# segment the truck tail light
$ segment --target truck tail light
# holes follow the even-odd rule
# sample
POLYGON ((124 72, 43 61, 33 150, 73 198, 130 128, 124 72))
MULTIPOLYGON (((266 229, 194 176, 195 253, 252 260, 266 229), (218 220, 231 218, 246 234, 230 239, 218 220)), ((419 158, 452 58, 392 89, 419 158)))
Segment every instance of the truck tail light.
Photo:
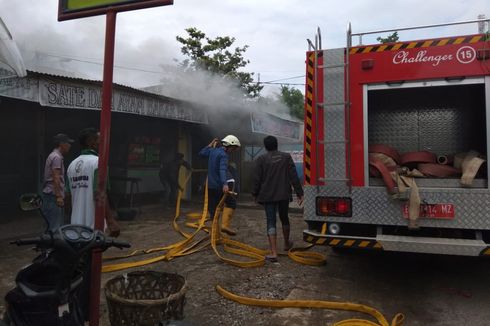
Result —
POLYGON ((316 197, 316 211, 317 215, 326 216, 331 216, 352 217, 352 199, 345 197, 316 197))

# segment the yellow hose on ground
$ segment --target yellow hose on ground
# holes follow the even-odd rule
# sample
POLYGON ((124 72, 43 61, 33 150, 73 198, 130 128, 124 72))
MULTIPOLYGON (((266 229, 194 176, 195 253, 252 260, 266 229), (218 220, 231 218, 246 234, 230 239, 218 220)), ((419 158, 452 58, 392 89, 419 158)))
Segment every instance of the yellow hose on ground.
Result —
MULTIPOLYGON (((174 229, 185 238, 177 243, 162 247, 136 250, 126 255, 114 257, 103 257, 106 261, 119 259, 123 259, 158 252, 167 251, 162 255, 144 260, 116 264, 104 265, 101 272, 110 272, 134 267, 138 267, 162 261, 168 261, 174 258, 194 253, 199 251, 211 244, 213 250, 221 261, 239 267, 255 267, 262 266, 265 262, 265 257, 269 252, 229 238, 221 232, 221 212, 223 208, 226 195, 221 198, 216 210, 211 227, 205 224, 207 216, 208 206, 207 183, 206 188, 203 209, 201 213, 190 213, 186 215, 188 219, 199 220, 192 222, 186 222, 185 225, 196 230, 190 234, 181 229, 177 221, 181 215, 180 206, 182 195, 182 191, 178 192, 175 215, 172 224, 174 229), (225 252, 243 257, 244 259, 237 260, 229 258, 222 254, 219 250, 221 244, 225 252), (211 237, 207 235, 197 240, 197 236, 201 230, 207 233, 211 233, 211 237), (205 241, 210 238, 210 243, 205 241)), ((314 246, 312 245, 302 248, 293 248, 288 251, 287 255, 293 260, 300 263, 315 266, 323 265, 326 261, 326 257, 322 254, 313 252, 305 252, 314 246)), ((186 185, 190 179, 191 174, 188 174, 184 183, 186 185)))
POLYGON ((218 285, 216 287, 216 291, 224 297, 233 301, 246 305, 273 308, 310 308, 329 309, 360 312, 365 313, 370 315, 376 319, 377 323, 368 320, 358 319, 351 319, 338 322, 332 326, 402 326, 404 319, 404 314, 398 314, 395 316, 390 324, 380 312, 375 309, 365 305, 343 302, 337 302, 317 300, 279 300, 259 299, 240 296, 230 292, 218 285))
MULTIPOLYGON (((195 223, 187 222, 186 225, 196 229, 192 234, 182 231, 177 221, 180 216, 180 206, 182 191, 178 193, 176 209, 173 224, 174 229, 185 238, 177 243, 163 247, 141 250, 136 250, 127 255, 116 257, 104 257, 104 260, 112 260, 133 257, 157 252, 166 251, 164 255, 138 261, 106 265, 102 266, 102 272, 110 272, 147 265, 161 261, 169 261, 174 258, 192 254, 201 250, 211 244, 213 250, 219 259, 224 262, 239 267, 253 267, 262 266, 265 262, 265 256, 268 252, 229 238, 221 233, 220 227, 221 223, 220 218, 226 195, 221 199, 216 209, 211 228, 205 225, 208 207, 207 184, 202 214, 194 213, 187 214, 187 219, 199 219, 195 223), (233 254, 246 258, 246 260, 236 260, 225 257, 218 249, 222 244, 224 251, 233 254), (207 234, 199 239, 197 237, 201 230, 211 232, 211 237, 207 234)), ((390 326, 382 314, 370 307, 358 304, 309 300, 269 300, 241 297, 225 290, 217 284, 216 290, 226 298, 244 304, 257 306, 283 308, 288 307, 333 309, 363 312, 371 315, 377 319, 379 323, 358 319, 352 319, 339 322, 333 326, 390 326)), ((306 251, 315 245, 309 245, 303 248, 293 248, 289 250, 288 255, 293 260, 303 264, 316 266, 325 264, 326 260, 325 256, 319 253, 306 251)), ((402 314, 397 314, 392 322, 391 326, 401 326, 404 318, 402 314)), ((322 233, 326 233, 326 223, 322 229, 322 233)), ((186 185, 190 178, 190 173, 185 181, 186 185)))
MULTIPOLYGON (((191 234, 182 231, 178 225, 177 220, 180 215, 180 203, 182 194, 182 190, 178 192, 176 210, 173 222, 174 229, 182 235, 184 239, 176 243, 163 247, 140 250, 136 250, 127 255, 112 257, 104 257, 104 260, 113 260, 134 257, 140 255, 149 254, 157 252, 166 251, 166 253, 155 257, 138 261, 128 262, 116 264, 111 264, 102 266, 102 272, 111 272, 130 268, 143 266, 161 261, 168 261, 174 258, 194 253, 204 248, 210 244, 208 243, 202 243, 209 238, 209 234, 198 240, 195 238, 204 226, 204 222, 207 215, 207 191, 205 194, 205 202, 199 223, 197 229, 191 234)), ((185 184, 189 181, 191 174, 189 174, 186 179, 185 184)))

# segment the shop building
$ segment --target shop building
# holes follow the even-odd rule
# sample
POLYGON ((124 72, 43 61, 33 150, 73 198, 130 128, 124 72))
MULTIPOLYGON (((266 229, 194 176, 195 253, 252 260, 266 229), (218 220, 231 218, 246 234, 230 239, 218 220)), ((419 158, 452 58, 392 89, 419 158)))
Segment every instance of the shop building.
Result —
MULTIPOLYGON (((98 128, 100 124, 101 82, 29 72, 27 77, 0 79, 0 135, 2 139, 3 154, 0 163, 0 208, 15 208, 18 196, 23 193, 41 191, 45 159, 53 148, 52 137, 61 132, 76 138, 79 131, 84 128, 93 127, 98 128)), ((201 127, 208 124, 207 114, 191 103, 172 99, 124 86, 114 84, 110 158, 109 162, 110 176, 117 180, 113 184, 114 190, 120 191, 131 186, 124 178, 135 178, 139 180, 137 190, 141 193, 153 193, 161 190, 158 174, 160 162, 169 159, 178 152, 182 152, 188 161, 192 159, 192 138, 203 138, 202 133, 207 129, 201 127)), ((65 167, 80 153, 80 146, 75 142, 71 151, 65 158, 65 167)))
MULTIPOLYGON (((200 149, 208 144, 212 138, 233 134, 240 138, 243 145, 241 151, 232 154, 231 161, 235 162, 239 171, 243 192, 250 192, 252 167, 257 148, 261 147, 264 134, 272 134, 289 139, 299 138, 302 133, 298 123, 241 107, 224 105, 220 108, 211 108, 199 103, 191 103, 114 83, 109 166, 111 189, 117 200, 128 200, 131 189, 139 201, 157 201, 162 189, 158 175, 160 164, 170 160, 178 152, 183 153, 185 158, 196 170, 206 170, 207 161, 196 156, 200 149)), ((100 124, 101 82, 34 72, 29 71, 26 77, 19 77, 0 79, 0 136, 2 140, 3 154, 0 163, 0 209, 16 209, 18 196, 23 193, 41 191, 45 159, 53 148, 52 137, 58 133, 65 133, 75 139, 81 129, 89 127, 98 128, 100 124)), ((205 172, 195 172, 183 197, 201 196, 205 179, 205 172)), ((65 159, 65 167, 80 153, 80 147, 76 142, 65 159)), ((185 172, 181 170, 181 181, 185 172)))

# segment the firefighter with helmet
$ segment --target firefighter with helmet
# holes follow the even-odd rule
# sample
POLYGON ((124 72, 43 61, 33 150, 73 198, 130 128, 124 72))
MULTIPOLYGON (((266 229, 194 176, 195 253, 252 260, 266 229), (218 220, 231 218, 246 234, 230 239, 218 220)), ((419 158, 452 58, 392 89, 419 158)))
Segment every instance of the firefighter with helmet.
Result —
MULTIPOLYGON (((224 194, 233 191, 234 182, 227 182, 232 179, 229 176, 229 154, 239 149, 241 145, 239 139, 233 135, 228 135, 220 140, 217 138, 213 139, 210 143, 199 152, 199 156, 208 158, 208 209, 211 219, 213 219, 218 204, 224 194)), ((231 235, 235 235, 235 232, 229 228, 234 210, 234 208, 226 207, 223 211, 222 231, 231 235)))

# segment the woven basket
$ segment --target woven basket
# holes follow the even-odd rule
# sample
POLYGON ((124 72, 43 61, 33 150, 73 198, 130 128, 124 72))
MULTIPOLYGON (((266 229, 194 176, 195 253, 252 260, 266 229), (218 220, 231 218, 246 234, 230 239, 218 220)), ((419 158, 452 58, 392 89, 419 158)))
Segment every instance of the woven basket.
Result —
POLYGON ((185 293, 187 289, 187 284, 185 278, 177 274, 173 274, 151 271, 137 271, 111 278, 106 284, 104 289, 109 310, 109 318, 111 326, 147 326, 164 325, 166 321, 173 319, 183 319, 183 311, 185 303, 185 293))

